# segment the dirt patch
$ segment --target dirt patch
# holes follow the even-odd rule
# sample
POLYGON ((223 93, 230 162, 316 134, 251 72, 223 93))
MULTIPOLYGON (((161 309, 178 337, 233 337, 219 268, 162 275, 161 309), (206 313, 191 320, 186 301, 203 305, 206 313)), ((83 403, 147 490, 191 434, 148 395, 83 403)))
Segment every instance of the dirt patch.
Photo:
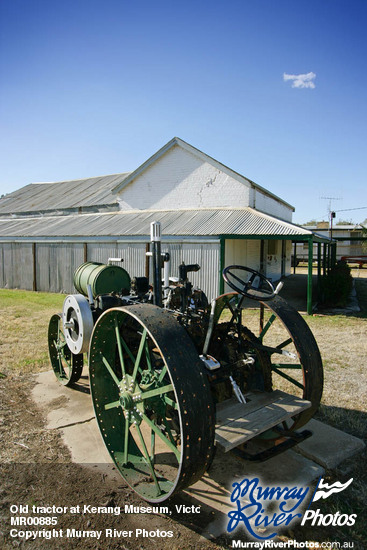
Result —
POLYGON ((48 409, 51 410, 62 408, 68 401, 68 399, 64 396, 60 396, 60 397, 53 399, 48 405, 48 409))
MULTIPOLYGON (((96 530, 114 529, 132 531, 142 528, 148 533, 173 532, 172 538, 148 536, 98 540, 85 538, 64 539, 60 538, 49 540, 41 538, 27 542, 9 537, 10 523, 10 505, 20 505, 36 506, 85 506, 108 506, 124 508, 125 504, 141 506, 142 502, 122 479, 117 482, 96 468, 85 467, 72 463, 69 452, 62 443, 58 430, 47 430, 39 410, 29 397, 30 383, 29 377, 8 377, 0 380, 0 435, 3 442, 0 453, 0 473, 2 482, 0 492, 0 547, 5 550, 17 547, 35 550, 73 548, 94 549, 150 549, 210 549, 217 550, 225 546, 205 541, 196 531, 193 515, 185 514, 183 518, 158 514, 124 514, 120 515, 102 514, 54 514, 57 518, 57 529, 96 530)), ((211 516, 206 517, 205 511, 199 517, 203 524, 213 521, 211 516)))
MULTIPOLYGON (((29 398, 30 377, 10 377, 0 380, 0 439, 7 443, 0 448, 0 474, 2 482, 0 490, 0 549, 9 550, 17 547, 32 550, 62 550, 67 547, 89 550, 153 550, 219 550, 231 547, 231 539, 224 537, 211 541, 204 540, 200 535, 204 527, 216 518, 204 509, 199 518, 194 514, 137 514, 108 515, 100 514, 54 514, 57 518, 57 529, 97 530, 111 529, 133 531, 143 528, 148 534, 159 531, 172 532, 172 538, 157 538, 152 536, 97 540, 85 538, 64 539, 58 538, 50 540, 43 538, 26 542, 10 538, 10 505, 47 506, 82 506, 108 506, 124 508, 125 504, 140 506, 144 504, 119 476, 114 480, 103 472, 100 467, 86 467, 71 462, 70 454, 62 442, 58 430, 46 430, 42 413, 29 398)), ((276 540, 286 541, 294 539, 298 541, 353 541, 355 549, 365 549, 366 534, 363 527, 367 480, 366 469, 361 467, 367 457, 366 453, 343 463, 342 468, 334 472, 328 472, 324 477, 329 484, 338 481, 345 482, 352 476, 354 480, 348 501, 341 496, 333 499, 332 509, 327 501, 319 503, 322 514, 336 513, 356 513, 360 521, 357 529, 346 528, 300 527, 283 532, 276 540)), ((179 495, 170 501, 170 507, 186 502, 179 495)), ((344 417, 341 412, 339 417, 334 420, 339 429, 344 417)), ((241 529, 240 540, 249 540, 241 529)), ((366 424, 361 420, 361 426, 366 424)))

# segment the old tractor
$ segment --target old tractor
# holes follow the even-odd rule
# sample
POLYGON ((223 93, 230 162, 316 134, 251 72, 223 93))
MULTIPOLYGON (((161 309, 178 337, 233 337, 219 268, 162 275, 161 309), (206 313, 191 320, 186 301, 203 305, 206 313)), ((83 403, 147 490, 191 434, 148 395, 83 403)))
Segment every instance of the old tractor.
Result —
POLYGON ((89 262, 81 265, 75 272, 74 283, 78 293, 66 297, 62 313, 52 316, 49 325, 49 351, 53 370, 60 383, 69 386, 76 384, 82 373, 84 362, 88 362, 91 395, 97 422, 104 442, 115 465, 126 481, 142 498, 150 502, 161 502, 200 479, 210 466, 217 446, 225 452, 231 451, 249 460, 263 460, 296 444, 312 434, 308 430, 298 431, 315 413, 321 400, 323 381, 322 362, 317 344, 305 320, 277 294, 281 290, 262 274, 244 266, 232 265, 224 269, 223 278, 232 291, 218 297, 209 303, 204 293, 189 282, 188 273, 200 270, 199 264, 180 265, 178 277, 169 277, 169 255, 161 252, 160 224, 154 222, 151 226, 151 257, 153 284, 145 277, 131 278, 124 268, 111 263, 105 265, 89 262), (249 442, 261 440, 260 451, 249 453, 249 442))

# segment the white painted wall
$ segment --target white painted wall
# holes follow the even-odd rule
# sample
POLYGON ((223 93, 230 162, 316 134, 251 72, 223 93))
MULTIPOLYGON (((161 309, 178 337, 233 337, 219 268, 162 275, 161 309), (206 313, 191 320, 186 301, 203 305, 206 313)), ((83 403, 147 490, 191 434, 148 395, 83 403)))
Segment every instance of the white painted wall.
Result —
POLYGON ((285 221, 292 222, 292 218, 293 210, 284 204, 269 196, 262 192, 258 189, 254 189, 253 193, 254 197, 253 207, 260 211, 281 219, 285 221))
POLYGON ((281 277, 281 263, 282 243, 281 241, 274 240, 270 241, 265 241, 265 264, 266 276, 272 281, 278 281, 281 277))
POLYGON ((241 182, 200 157, 176 145, 167 152, 139 175, 120 192, 118 199, 121 210, 136 209, 214 208, 227 207, 245 207, 249 206, 266 213, 287 221, 292 221, 292 209, 258 189, 251 186, 250 182, 241 182))
MULTIPOLYGON (((249 267, 256 270, 260 270, 260 240, 229 239, 226 239, 225 244, 225 267, 232 265, 240 265, 249 267)), ((227 285, 225 285, 225 292, 229 292, 233 290, 227 285)))
MULTIPOLYGON (((254 239, 245 240, 241 239, 226 239, 225 244, 225 266, 232 265, 242 265, 260 271, 260 259, 261 241, 254 239)), ((281 278, 282 272, 282 240, 276 240, 270 241, 264 240, 264 261, 265 275, 273 281, 277 281, 281 278)), ((291 275, 291 257, 292 245, 291 241, 286 241, 286 247, 285 276, 291 275)), ((226 292, 231 290, 226 285, 226 292)))
POLYGON ((175 146, 148 168, 119 193, 120 210, 135 209, 165 209, 188 208, 243 207, 250 206, 250 186, 242 183, 224 173, 209 163, 178 146, 175 146))

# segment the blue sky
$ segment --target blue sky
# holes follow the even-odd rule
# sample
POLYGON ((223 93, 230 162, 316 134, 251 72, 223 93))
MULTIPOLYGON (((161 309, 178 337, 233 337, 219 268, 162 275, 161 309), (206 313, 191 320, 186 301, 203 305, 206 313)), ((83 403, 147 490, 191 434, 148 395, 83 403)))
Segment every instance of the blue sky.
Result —
MULTIPOLYGON (((0 194, 10 192, 32 182, 66 180, 133 170, 176 135, 276 194, 295 206, 294 222, 301 223, 314 219, 327 219, 330 201, 320 197, 335 197, 330 208, 339 210, 367 207, 366 179, 367 157, 366 54, 367 0, 226 0, 171 2, 166 1, 84 0, 0 0, 0 194), (309 79, 292 88, 298 80, 283 75, 309 75, 309 79)), ((359 222, 367 218, 367 208, 336 213, 338 218, 359 222)))

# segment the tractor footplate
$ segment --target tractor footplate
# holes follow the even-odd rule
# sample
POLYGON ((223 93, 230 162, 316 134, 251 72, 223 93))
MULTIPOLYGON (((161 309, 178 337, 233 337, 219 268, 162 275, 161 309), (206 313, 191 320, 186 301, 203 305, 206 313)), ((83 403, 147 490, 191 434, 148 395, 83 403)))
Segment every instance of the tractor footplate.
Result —
POLYGON ((278 390, 272 392, 254 393, 246 394, 247 403, 240 403, 235 399, 230 399, 218 404, 216 411, 216 425, 215 438, 217 445, 227 452, 233 449, 239 445, 247 442, 265 432, 290 419, 302 411, 307 409, 312 406, 310 402, 278 390))
POLYGON ((262 451, 255 453, 251 453, 236 447, 231 451, 237 456, 243 459, 255 462, 262 462, 274 457, 290 449, 296 445, 307 439, 312 436, 312 432, 309 430, 304 430, 301 432, 292 432, 287 435, 285 440, 278 444, 276 444, 262 451))

